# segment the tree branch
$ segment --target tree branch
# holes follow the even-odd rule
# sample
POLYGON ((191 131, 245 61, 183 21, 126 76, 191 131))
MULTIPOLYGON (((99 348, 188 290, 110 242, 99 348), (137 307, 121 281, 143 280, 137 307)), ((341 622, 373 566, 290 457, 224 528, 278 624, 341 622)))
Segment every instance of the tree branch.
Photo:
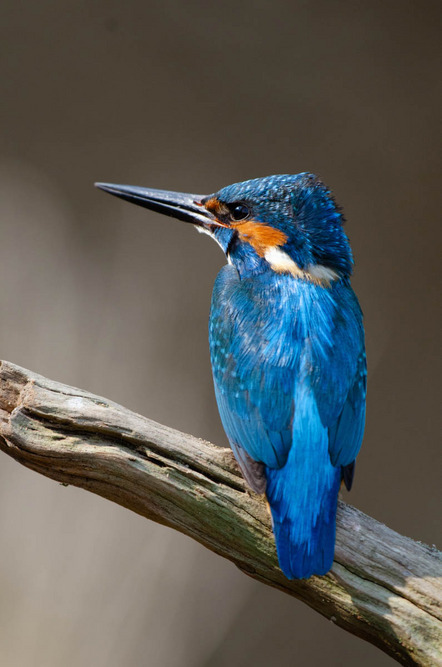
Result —
POLYGON ((302 581, 287 581, 278 567, 269 514, 264 499, 248 491, 230 451, 158 424, 107 400, 78 389, 54 382, 7 362, 0 362, 0 448, 25 466, 55 480, 89 490, 153 520, 179 530, 234 563, 248 575, 299 599, 346 630, 376 645, 405 665, 442 665, 442 555, 437 550, 402 536, 343 502, 339 504, 335 560, 331 574, 302 581))

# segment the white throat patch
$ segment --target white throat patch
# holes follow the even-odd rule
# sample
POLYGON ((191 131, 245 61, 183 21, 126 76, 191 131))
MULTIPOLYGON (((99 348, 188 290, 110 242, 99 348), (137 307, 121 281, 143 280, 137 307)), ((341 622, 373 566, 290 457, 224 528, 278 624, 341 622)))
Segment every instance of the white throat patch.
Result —
POLYGON ((316 265, 312 264, 308 265, 306 269, 301 269, 291 257, 277 246, 268 249, 265 253, 264 257, 274 271, 280 273, 291 273, 295 278, 307 280, 316 284, 329 287, 331 282, 339 278, 339 275, 333 270, 322 265, 316 265))

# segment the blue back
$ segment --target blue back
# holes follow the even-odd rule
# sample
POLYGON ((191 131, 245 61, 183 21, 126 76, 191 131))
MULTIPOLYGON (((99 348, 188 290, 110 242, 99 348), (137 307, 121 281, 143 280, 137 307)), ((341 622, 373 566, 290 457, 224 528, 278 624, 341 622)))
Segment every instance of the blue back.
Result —
POLYGON ((361 310, 347 278, 340 279, 326 287, 267 270, 250 276, 240 276, 234 265, 221 268, 214 287, 209 328, 210 349, 216 397, 223 425, 233 449, 252 487, 254 474, 247 461, 261 462, 266 480, 266 494, 271 508, 280 566, 288 578, 303 578, 328 572, 333 560, 337 499, 343 467, 352 465, 361 445, 365 416, 365 355, 361 310))

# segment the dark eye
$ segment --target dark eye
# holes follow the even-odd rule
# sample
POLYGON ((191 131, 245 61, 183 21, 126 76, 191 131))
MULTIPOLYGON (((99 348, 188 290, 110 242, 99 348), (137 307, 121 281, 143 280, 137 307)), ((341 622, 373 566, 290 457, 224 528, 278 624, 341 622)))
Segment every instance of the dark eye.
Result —
POLYGON ((243 220, 248 217, 250 212, 248 207, 244 204, 238 203, 240 204, 235 204, 230 207, 230 213, 233 220, 238 221, 243 220))

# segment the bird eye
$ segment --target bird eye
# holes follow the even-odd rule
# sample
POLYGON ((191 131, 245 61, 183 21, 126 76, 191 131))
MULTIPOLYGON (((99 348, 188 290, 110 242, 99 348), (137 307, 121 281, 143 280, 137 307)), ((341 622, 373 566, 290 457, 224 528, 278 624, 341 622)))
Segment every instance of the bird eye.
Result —
POLYGON ((230 213, 233 220, 238 221, 243 220, 248 217, 250 212, 248 207, 244 204, 234 204, 230 209, 230 213))

